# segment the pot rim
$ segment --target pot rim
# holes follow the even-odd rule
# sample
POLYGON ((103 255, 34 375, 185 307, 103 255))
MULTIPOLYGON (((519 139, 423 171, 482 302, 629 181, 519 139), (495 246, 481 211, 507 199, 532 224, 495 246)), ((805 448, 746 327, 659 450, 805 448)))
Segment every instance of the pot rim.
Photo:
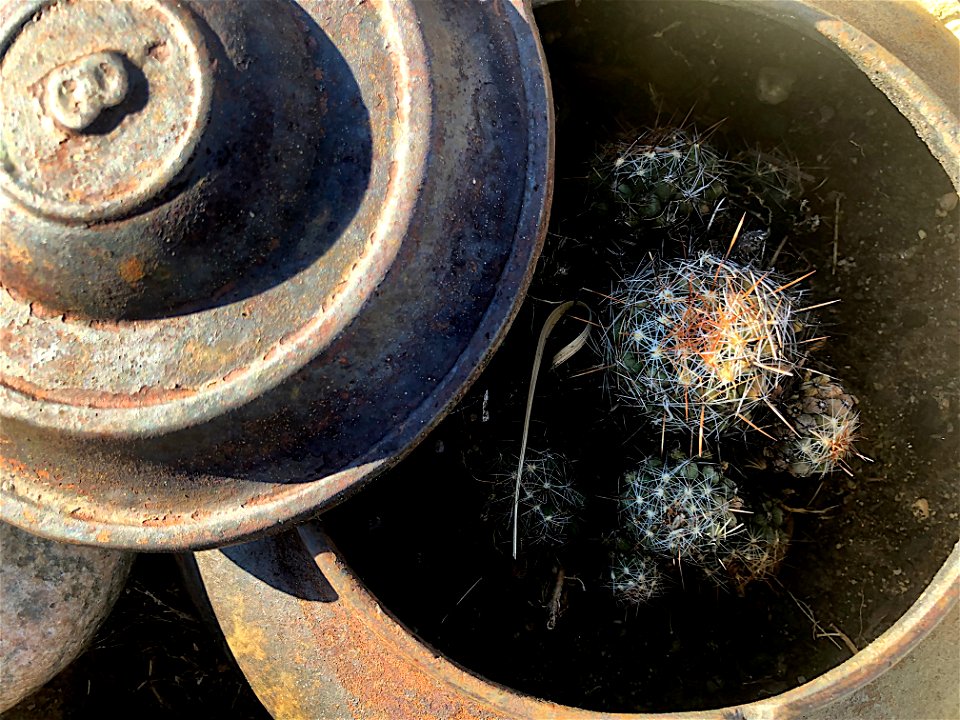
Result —
POLYGON ((319 572, 352 614, 379 640, 381 653, 394 655, 459 693, 467 695, 490 710, 508 718, 536 720, 640 720, 647 718, 661 720, 790 720, 839 700, 874 680, 901 660, 949 613, 960 598, 960 540, 954 547, 944 564, 910 608, 884 632, 855 655, 825 673, 789 691, 750 703, 705 710, 658 713, 627 713, 592 711, 559 704, 529 696, 488 680, 463 667, 419 638, 384 608, 345 561, 341 553, 317 524, 311 523, 298 528, 299 539, 313 558, 319 572))

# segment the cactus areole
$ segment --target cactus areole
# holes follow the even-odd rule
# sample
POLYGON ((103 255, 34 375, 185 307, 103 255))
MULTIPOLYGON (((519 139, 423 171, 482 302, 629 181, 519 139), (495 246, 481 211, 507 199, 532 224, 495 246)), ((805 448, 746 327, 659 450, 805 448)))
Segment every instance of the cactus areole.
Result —
POLYGON ((425 433, 471 380, 508 327, 539 251, 551 189, 552 109, 538 41, 523 3, 327 3, 311 0, 235 3, 159 0, 116 0, 94 3, 34 0, 0 4, 0 478, 3 520, 54 539, 113 547, 164 550, 218 545, 250 537, 313 513, 395 461, 425 433))

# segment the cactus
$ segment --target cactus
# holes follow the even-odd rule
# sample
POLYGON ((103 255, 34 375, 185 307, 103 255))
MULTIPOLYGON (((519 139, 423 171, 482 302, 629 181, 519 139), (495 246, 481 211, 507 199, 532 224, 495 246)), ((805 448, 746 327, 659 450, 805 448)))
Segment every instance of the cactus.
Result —
POLYGON ((622 223, 635 228, 648 221, 662 227, 676 226, 692 215, 709 215, 714 204, 725 192, 726 160, 693 129, 682 129, 668 126, 646 130, 632 140, 609 144, 601 148, 591 176, 599 182, 603 192, 622 223))
POLYGON ((695 259, 658 263, 653 259, 620 283, 611 296, 603 341, 605 362, 616 395, 629 406, 636 407, 666 431, 686 431, 702 437, 711 433, 718 436, 738 419, 752 426, 750 418, 757 405, 768 404, 803 359, 796 344, 796 332, 803 327, 795 307, 800 294, 790 283, 771 272, 764 272, 707 253, 695 259))
POLYGON ((743 516, 743 530, 728 540, 717 554, 715 565, 706 569, 706 575, 723 587, 732 582, 738 593, 742 595, 746 586, 754 582, 767 580, 777 572, 786 554, 792 532, 792 519, 779 503, 769 499, 752 505, 754 513, 743 516))
POLYGON ((798 162, 777 149, 768 152, 753 150, 738 153, 729 164, 729 186, 738 204, 762 215, 768 224, 785 223, 791 228, 806 226, 815 230, 820 220, 812 213, 804 196, 806 190, 804 184, 812 185, 816 179, 799 166, 798 162))
MULTIPOLYGON (((577 519, 577 515, 584 505, 584 497, 575 487, 569 469, 569 463, 563 455, 549 452, 539 452, 527 450, 521 474, 518 510, 518 534, 525 544, 559 546, 567 541, 577 519)), ((497 478, 495 494, 491 497, 490 504, 495 510, 487 514, 500 518, 508 528, 512 523, 513 497, 517 459, 502 462, 502 471, 497 478)))
POLYGON ((789 424, 775 427, 778 441, 763 451, 774 470, 800 477, 829 474, 839 468, 846 469, 846 459, 856 452, 854 446, 859 428, 859 417, 856 398, 845 390, 838 380, 807 370, 796 392, 783 406, 782 413, 789 424))
POLYGON ((614 558, 610 571, 610 582, 609 587, 618 603, 630 606, 640 606, 662 593, 665 581, 662 573, 654 560, 643 554, 617 553, 614 558))
POLYGON ((634 470, 625 474, 622 481, 623 488, 620 499, 621 514, 638 543, 653 555, 702 565, 711 554, 738 531, 740 524, 735 514, 742 506, 736 487, 722 472, 719 466, 705 461, 672 457, 665 462, 652 457, 646 459, 634 470))

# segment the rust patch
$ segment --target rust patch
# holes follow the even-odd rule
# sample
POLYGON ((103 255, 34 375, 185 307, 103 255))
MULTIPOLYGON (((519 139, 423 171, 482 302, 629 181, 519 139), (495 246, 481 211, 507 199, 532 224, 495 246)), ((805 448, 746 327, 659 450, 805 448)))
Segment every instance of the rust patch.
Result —
MULTIPOLYGON (((232 652, 237 660, 245 666, 251 664, 261 666, 268 661, 267 650, 271 643, 263 628, 267 625, 251 621, 243 598, 239 596, 219 619, 225 637, 232 652)), ((257 687, 258 696, 271 710, 274 717, 292 720, 310 720, 316 715, 301 703, 301 698, 296 673, 280 669, 268 677, 262 678, 257 687)))
POLYGON ((36 318, 50 320, 59 318, 61 320, 65 318, 64 314, 37 301, 29 303, 30 315, 36 318))
POLYGON ((221 627, 233 653, 237 656, 260 662, 267 660, 265 648, 268 643, 263 627, 245 621, 243 615, 243 600, 238 598, 235 607, 232 611, 232 615, 225 619, 221 619, 221 627))
MULTIPOLYGON (((349 709, 351 716, 357 720, 371 720, 375 718, 390 718, 394 720, 510 720, 508 716, 495 713, 467 696, 450 693, 439 681, 385 648, 356 616, 339 606, 335 623, 311 624, 316 643, 315 650, 322 655, 344 689, 357 700, 349 709)), ((304 607, 305 614, 310 618, 310 608, 304 607)))
MULTIPOLYGON (((31 477, 45 485, 49 485, 55 482, 62 484, 64 478, 55 472, 51 472, 43 468, 34 468, 24 463, 9 457, 0 456, 0 471, 4 472, 24 478, 31 477)), ((8 444, 5 440, 4 444, 8 444)))
MULTIPOLYGON (((298 532, 309 557, 313 557, 322 578, 328 581, 337 594, 337 601, 319 604, 298 600, 303 615, 310 623, 310 631, 316 642, 314 658, 325 673, 332 673, 339 684, 354 701, 349 706, 350 715, 357 720, 388 718, 392 720, 520 720, 528 717, 529 699, 504 691, 458 669, 439 654, 420 644, 404 627, 388 616, 346 568, 326 537, 313 526, 306 526, 298 532), (487 689, 498 697, 494 700, 471 693, 463 684, 450 679, 454 675, 462 676, 465 681, 487 689)), ((538 710, 563 709, 551 703, 538 704, 538 710)))
POLYGON ((8 269, 12 266, 24 266, 32 264, 33 258, 29 249, 20 244, 9 241, 4 241, 2 256, 3 260, 0 264, 0 269, 5 265, 8 269))
POLYGON ((130 285, 134 285, 138 283, 145 277, 146 273, 145 267, 142 261, 135 257, 132 257, 120 263, 119 272, 122 279, 130 285))

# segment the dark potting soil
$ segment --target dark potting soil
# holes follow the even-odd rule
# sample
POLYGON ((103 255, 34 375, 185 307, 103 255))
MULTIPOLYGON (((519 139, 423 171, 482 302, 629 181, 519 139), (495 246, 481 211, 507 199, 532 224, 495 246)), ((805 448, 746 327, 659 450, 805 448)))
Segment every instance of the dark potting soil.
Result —
MULTIPOLYGON (((945 174, 902 117, 851 63, 826 45, 743 11, 701 3, 581 2, 546 6, 537 17, 546 47, 557 104, 557 184, 550 231, 530 293, 506 340, 471 391, 421 447, 379 481, 324 517, 326 526, 357 572, 389 610, 431 644, 470 670, 524 692, 589 709, 667 711, 742 703, 787 690, 837 665, 889 627, 917 597, 957 541, 960 395, 960 246, 955 196, 945 174), (686 118, 702 129, 718 124, 712 141, 723 150, 784 151, 816 178, 805 195, 820 226, 812 232, 774 228, 768 251, 787 238, 776 267, 794 276, 817 268, 807 285, 813 302, 842 299, 819 314, 831 339, 816 358, 860 398, 862 451, 875 462, 854 464, 854 474, 801 481, 732 471, 739 486, 770 482, 770 493, 797 511, 791 547, 777 579, 748 587, 743 598, 677 572, 667 593, 637 610, 618 607, 607 587, 611 535, 617 523, 618 478, 639 456, 659 450, 660 430, 611 405, 600 372, 581 374, 600 364, 587 348, 557 372, 542 371, 531 423, 531 448, 566 453, 588 505, 569 545, 549 552, 525 545, 517 562, 510 558, 508 517, 491 508, 488 497, 510 491, 495 482, 517 456, 534 347, 544 320, 558 301, 580 299, 601 313, 601 292, 665 243, 658 232, 626 233, 590 213, 587 173, 597 146, 626 130, 686 118), (559 616, 553 629, 547 626, 561 568, 559 616)), ((579 308, 560 324, 546 357, 583 328, 579 308)), ((722 451, 735 467, 748 450, 733 443, 722 451)))

